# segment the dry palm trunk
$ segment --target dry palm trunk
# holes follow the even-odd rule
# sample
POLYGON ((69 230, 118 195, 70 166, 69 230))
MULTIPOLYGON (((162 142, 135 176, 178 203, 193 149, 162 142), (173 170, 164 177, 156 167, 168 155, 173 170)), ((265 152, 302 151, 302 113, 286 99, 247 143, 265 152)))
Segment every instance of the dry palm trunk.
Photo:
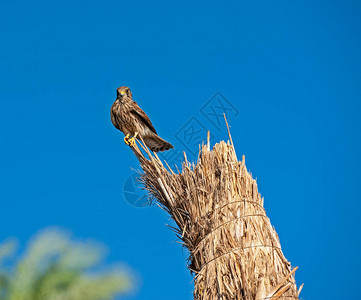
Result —
POLYGON ((173 228, 190 253, 189 260, 189 268, 195 275, 195 283, 194 298, 207 300, 220 299, 226 300, 233 299, 251 300, 256 299, 298 299, 299 292, 295 283, 294 274, 290 264, 283 255, 277 234, 272 226, 263 206, 263 199, 258 191, 256 182, 246 168, 244 156, 239 162, 230 136, 231 142, 226 143, 222 141, 215 145, 211 151, 208 139, 208 145, 203 145, 196 165, 189 163, 185 157, 181 173, 177 174, 172 171, 167 164, 163 165, 155 153, 151 154, 144 144, 140 144, 147 154, 148 159, 137 146, 132 148, 139 161, 144 172, 141 179, 152 198, 166 210, 177 224, 177 228, 173 228))

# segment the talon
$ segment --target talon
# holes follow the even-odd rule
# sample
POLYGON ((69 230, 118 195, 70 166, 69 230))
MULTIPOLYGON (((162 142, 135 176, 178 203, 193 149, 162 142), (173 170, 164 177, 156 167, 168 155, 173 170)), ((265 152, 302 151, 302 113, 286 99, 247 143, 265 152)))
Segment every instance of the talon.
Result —
POLYGON ((138 132, 135 132, 135 134, 132 138, 128 139, 127 138, 128 144, 129 145, 132 147, 134 147, 135 143, 136 144, 135 140, 138 134, 138 132))
POLYGON ((129 134, 127 134, 124 138, 124 140, 125 144, 129 145, 130 141, 129 140, 129 134))
POLYGON ((135 140, 134 137, 130 139, 129 140, 129 144, 132 148, 135 144, 135 140))

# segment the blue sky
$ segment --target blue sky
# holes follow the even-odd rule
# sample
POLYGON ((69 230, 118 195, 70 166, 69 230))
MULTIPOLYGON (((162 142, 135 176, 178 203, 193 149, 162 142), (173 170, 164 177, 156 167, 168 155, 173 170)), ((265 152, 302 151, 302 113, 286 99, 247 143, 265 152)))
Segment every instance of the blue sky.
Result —
POLYGON ((360 199, 357 186, 360 180, 360 152, 361 46, 360 1, 229 1, 225 3, 213 1, 80 1, 35 1, 2 2, 0 12, 1 39, 0 60, 0 198, 1 202, 0 239, 15 235, 24 243, 33 233, 51 224, 69 229, 78 237, 92 237, 109 246, 108 262, 123 261, 132 268, 139 278, 138 290, 126 299, 192 299, 192 279, 186 268, 186 253, 176 241, 175 235, 164 225, 170 222, 168 216, 157 207, 136 208, 127 202, 123 192, 125 183, 139 165, 129 148, 124 145, 122 134, 114 129, 109 119, 109 109, 116 96, 116 88, 121 85, 130 86, 135 99, 151 118, 161 136, 173 143, 179 152, 187 148, 176 137, 192 119, 213 132, 213 142, 227 138, 224 128, 218 129, 202 113, 201 108, 219 91, 235 109, 229 113, 232 134, 238 155, 246 154, 246 166, 258 180, 260 192, 264 196, 267 213, 279 235, 284 253, 294 266, 301 267, 296 273, 297 284, 306 283, 302 295, 304 299, 359 299, 352 288, 358 285, 360 234, 360 199), (329 288, 337 282, 337 288, 329 288))

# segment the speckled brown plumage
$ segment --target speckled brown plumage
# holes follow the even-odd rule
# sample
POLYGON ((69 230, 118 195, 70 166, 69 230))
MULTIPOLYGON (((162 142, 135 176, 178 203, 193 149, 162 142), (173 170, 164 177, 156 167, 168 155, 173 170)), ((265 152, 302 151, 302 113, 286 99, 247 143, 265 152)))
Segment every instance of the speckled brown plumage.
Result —
POLYGON ((115 127, 126 135, 134 136, 136 132, 141 136, 148 147, 155 152, 168 150, 173 147, 172 145, 158 136, 156 131, 148 116, 144 112, 132 98, 132 93, 128 87, 122 86, 117 89, 117 98, 111 108, 111 121, 115 127))

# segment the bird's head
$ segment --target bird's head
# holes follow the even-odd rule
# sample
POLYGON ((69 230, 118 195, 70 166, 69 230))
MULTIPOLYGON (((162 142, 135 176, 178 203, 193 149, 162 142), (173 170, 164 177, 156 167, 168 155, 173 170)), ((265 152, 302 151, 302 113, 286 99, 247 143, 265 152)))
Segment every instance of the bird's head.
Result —
POLYGON ((124 98, 128 98, 132 99, 132 94, 130 90, 131 89, 125 86, 122 86, 117 89, 117 99, 122 100, 124 98))

